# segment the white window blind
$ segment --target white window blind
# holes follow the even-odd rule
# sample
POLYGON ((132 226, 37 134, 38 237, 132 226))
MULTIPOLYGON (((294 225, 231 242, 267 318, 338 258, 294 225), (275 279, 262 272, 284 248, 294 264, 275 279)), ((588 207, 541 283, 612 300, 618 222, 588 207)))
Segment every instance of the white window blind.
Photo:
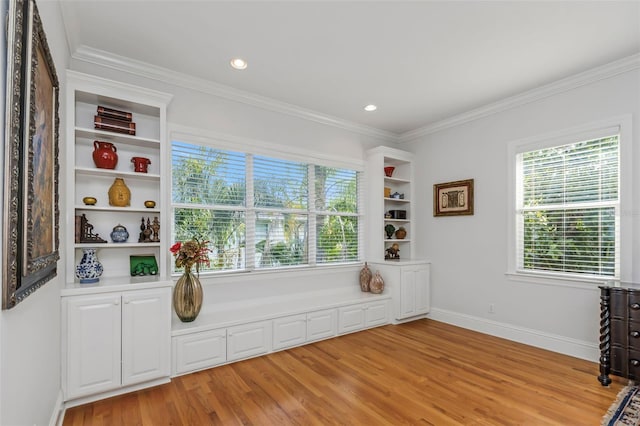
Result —
POLYGON ((619 278, 619 134, 612 134, 608 136, 520 153, 516 157, 517 167, 516 221, 517 227, 517 264, 519 270, 551 272, 574 275, 619 278))
POLYGON ((185 241, 196 236, 210 241, 211 255, 211 267, 199 271, 249 270, 359 261, 358 172, 354 170, 328 167, 241 152, 222 150, 200 145, 173 141, 172 146, 172 204, 174 241, 185 241))
POLYGON ((246 155, 242 153, 214 149, 207 147, 179 142, 172 142, 172 184, 173 240, 183 242, 196 237, 202 240, 209 240, 211 252, 209 267, 202 265, 199 271, 216 270, 229 270, 244 269, 246 265, 245 245, 246 213, 245 205, 246 195, 246 155))
POLYGON ((316 165, 314 169, 315 189, 316 227, 316 262, 320 264, 324 263, 358 261, 358 248, 358 238, 359 232, 358 223, 358 174, 354 170, 330 168, 316 165))

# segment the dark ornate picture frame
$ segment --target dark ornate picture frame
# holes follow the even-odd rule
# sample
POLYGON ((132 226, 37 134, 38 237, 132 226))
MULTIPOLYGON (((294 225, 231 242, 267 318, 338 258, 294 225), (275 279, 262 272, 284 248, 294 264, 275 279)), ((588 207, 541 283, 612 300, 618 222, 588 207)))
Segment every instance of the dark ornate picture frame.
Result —
POLYGON ((59 145, 59 83, 35 0, 16 0, 10 2, 8 21, 7 44, 7 102, 6 106, 4 199, 3 218, 4 233, 3 250, 3 309, 12 308, 40 287, 57 275, 57 262, 59 258, 59 165, 58 161, 59 145))
POLYGON ((474 215, 474 179, 463 180, 437 184, 433 185, 433 216, 474 215))

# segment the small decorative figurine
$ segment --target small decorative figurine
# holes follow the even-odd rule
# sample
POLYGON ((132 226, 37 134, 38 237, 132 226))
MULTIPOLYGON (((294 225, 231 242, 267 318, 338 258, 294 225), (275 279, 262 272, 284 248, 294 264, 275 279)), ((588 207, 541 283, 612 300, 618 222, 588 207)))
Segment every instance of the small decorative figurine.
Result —
POLYGON ((100 238, 98 234, 93 234, 93 230, 94 226, 88 222, 85 213, 80 216, 76 216, 75 225, 75 241, 78 243, 106 243, 107 241, 101 238, 100 238))
POLYGON ((394 233, 396 228, 391 224, 387 224, 384 229, 385 229, 386 235, 388 239, 391 239, 394 233))
POLYGON ((386 249, 385 260, 395 260, 400 259, 399 249, 399 245, 395 242, 393 245, 386 249))
POLYGON ((131 192, 125 183, 123 178, 115 178, 114 182, 110 188, 108 192, 109 200, 109 205, 117 207, 126 207, 130 206, 131 192))
POLYGON ((153 221, 151 225, 151 229, 153 233, 151 239, 152 242, 160 242, 159 234, 160 224, 157 216, 155 216, 153 221))
POLYGON ((97 203, 97 199, 94 197, 87 196, 89 197, 84 197, 82 200, 85 205, 88 205, 92 206, 96 204, 97 203))
POLYGON ((152 200, 148 200, 144 201, 144 206, 147 208, 154 208, 156 206, 156 202, 152 200))
MULTIPOLYGON (((159 242, 159 237, 157 241, 153 240, 152 237, 153 232, 151 223, 150 218, 146 218, 142 217, 140 227, 141 231, 139 235, 139 239, 138 242, 144 243, 155 242, 159 242)), ((159 229, 159 222, 158 227, 159 229)))

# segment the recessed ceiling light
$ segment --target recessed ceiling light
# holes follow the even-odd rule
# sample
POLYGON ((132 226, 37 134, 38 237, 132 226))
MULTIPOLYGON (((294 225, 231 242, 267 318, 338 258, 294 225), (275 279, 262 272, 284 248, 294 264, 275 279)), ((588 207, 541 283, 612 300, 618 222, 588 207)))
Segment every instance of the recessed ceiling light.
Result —
POLYGON ((246 69, 248 64, 247 63, 244 59, 240 58, 234 58, 232 59, 231 59, 230 63, 233 68, 237 70, 242 70, 246 69))
POLYGON ((378 106, 371 104, 364 106, 364 110, 368 112, 372 112, 376 110, 378 106))

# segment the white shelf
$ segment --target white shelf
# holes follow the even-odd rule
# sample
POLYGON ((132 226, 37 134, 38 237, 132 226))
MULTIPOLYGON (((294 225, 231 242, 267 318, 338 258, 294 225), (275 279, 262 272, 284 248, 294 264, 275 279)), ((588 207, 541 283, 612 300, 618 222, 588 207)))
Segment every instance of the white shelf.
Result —
POLYGON ((158 174, 142 173, 126 171, 120 171, 112 169, 93 168, 81 167, 75 167, 76 174, 90 176, 96 176, 119 177, 124 177, 143 180, 160 181, 160 175, 158 174))
POLYGON ((388 197, 384 197, 384 200, 389 202, 400 203, 410 203, 410 200, 405 198, 406 199, 392 198, 388 197))
POLYGON ((75 127, 75 133, 77 138, 99 139, 105 141, 128 144, 132 146, 154 148, 159 149, 160 144, 160 140, 151 138, 129 135, 122 133, 111 132, 102 130, 85 128, 81 127, 75 127))
POLYGON ((115 243, 111 242, 103 243, 97 243, 75 243, 75 248, 92 248, 99 249, 103 248, 108 249, 134 248, 147 247, 160 247, 160 242, 142 243, 135 242, 115 243))
POLYGON ((407 184, 411 183, 411 181, 407 179, 405 179, 390 177, 385 176, 384 181, 385 179, 385 182, 393 184, 393 183, 400 184, 407 184))
POLYGON ((411 242, 411 239, 409 238, 405 238, 403 239, 384 239, 385 243, 407 243, 411 242))
POLYGON ((408 219, 401 219, 385 218, 384 221, 387 222, 407 223, 408 223, 412 222, 408 219))
POLYGON ((101 206, 96 205, 92 206, 86 205, 76 205, 75 210, 78 211, 96 211, 115 212, 119 213, 123 212, 138 213, 150 213, 159 214, 161 209, 157 208, 145 208, 123 207, 101 206))

